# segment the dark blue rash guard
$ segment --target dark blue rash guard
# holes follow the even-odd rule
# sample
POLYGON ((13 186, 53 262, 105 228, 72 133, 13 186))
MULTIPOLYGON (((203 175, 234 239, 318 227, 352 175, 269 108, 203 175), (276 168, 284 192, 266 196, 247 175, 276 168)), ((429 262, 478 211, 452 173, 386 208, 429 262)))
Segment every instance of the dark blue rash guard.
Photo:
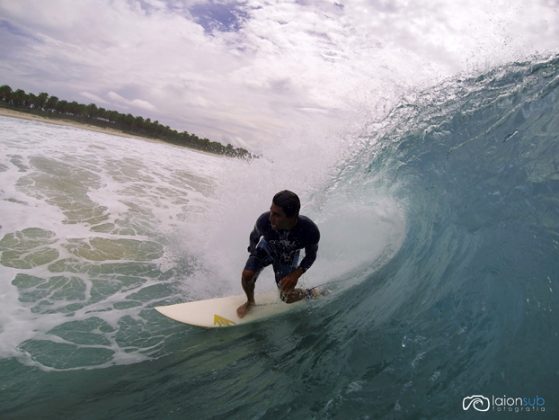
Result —
POLYGON ((299 249, 305 249, 305 258, 298 265, 306 271, 310 268, 316 259, 320 234, 319 230, 315 223, 307 217, 299 215, 297 223, 291 230, 274 230, 271 225, 269 218, 271 212, 265 212, 258 218, 253 230, 250 235, 250 243, 248 250, 252 255, 256 256, 257 246, 262 237, 267 242, 269 250, 274 261, 280 264, 290 264, 298 254, 299 249))

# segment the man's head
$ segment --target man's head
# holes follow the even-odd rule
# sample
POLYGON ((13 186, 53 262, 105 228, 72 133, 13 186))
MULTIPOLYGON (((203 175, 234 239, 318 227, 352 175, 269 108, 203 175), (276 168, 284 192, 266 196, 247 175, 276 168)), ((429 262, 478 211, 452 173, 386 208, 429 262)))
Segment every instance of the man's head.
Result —
POLYGON ((280 229, 291 229, 297 223, 300 207, 300 200, 296 194, 288 190, 284 190, 277 193, 273 198, 272 205, 270 209, 270 219, 273 229, 279 230, 280 229))

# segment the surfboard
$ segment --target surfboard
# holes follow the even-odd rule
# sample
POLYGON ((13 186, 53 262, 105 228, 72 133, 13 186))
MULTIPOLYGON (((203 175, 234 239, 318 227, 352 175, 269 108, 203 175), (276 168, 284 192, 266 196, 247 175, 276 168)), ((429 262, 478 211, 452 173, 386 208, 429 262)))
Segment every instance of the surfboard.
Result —
POLYGON ((273 291, 269 293, 256 295, 255 298, 256 305, 242 318, 237 317, 236 309, 246 301, 246 295, 240 295, 209 299, 156 307, 155 308, 158 312, 167 317, 176 321, 194 326, 206 328, 231 327, 258 321, 298 308, 305 304, 306 300, 303 300, 289 304, 282 302, 277 291, 273 291))

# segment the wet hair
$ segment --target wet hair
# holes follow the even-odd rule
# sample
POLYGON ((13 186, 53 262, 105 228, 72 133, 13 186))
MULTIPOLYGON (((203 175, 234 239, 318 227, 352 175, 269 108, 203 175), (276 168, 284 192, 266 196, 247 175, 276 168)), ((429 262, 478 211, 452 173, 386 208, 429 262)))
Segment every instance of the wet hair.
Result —
POLYGON ((298 216, 300 208, 300 202, 299 198, 296 194, 288 190, 284 190, 277 193, 273 198, 273 204, 281 208, 285 212, 286 216, 290 218, 296 216, 298 216))

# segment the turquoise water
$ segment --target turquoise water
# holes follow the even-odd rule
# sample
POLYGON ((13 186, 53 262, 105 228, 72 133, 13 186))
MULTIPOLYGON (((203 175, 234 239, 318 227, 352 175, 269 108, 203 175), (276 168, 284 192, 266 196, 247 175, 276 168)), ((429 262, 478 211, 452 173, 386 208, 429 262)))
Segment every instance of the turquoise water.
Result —
POLYGON ((272 181, 264 163, 240 163, 149 143, 131 151, 128 142, 74 130, 2 118, 2 213, 7 215, 1 223, 2 321, 0 414, 7 418, 69 417, 74 418, 474 418, 485 415, 463 407, 464 398, 478 394, 493 400, 489 416, 514 419, 514 411, 499 412, 499 397, 540 397, 546 402, 528 415, 538 418, 558 417, 559 362, 558 293, 559 270, 559 58, 510 64, 474 78, 449 81, 399 106, 352 145, 354 151, 330 169, 327 177, 314 177, 302 191, 305 213, 316 219, 324 233, 321 254, 307 283, 350 280, 356 284, 321 304, 310 305, 303 311, 246 327, 207 331, 183 326, 162 318, 152 309, 154 305, 239 292, 238 280, 226 274, 238 271, 244 261, 247 236, 254 219, 267 205, 269 188, 279 187, 285 179, 272 181), (230 177, 241 170, 258 173, 263 182, 251 186, 261 198, 249 200, 230 177), (249 201, 229 199, 240 194, 249 201))

